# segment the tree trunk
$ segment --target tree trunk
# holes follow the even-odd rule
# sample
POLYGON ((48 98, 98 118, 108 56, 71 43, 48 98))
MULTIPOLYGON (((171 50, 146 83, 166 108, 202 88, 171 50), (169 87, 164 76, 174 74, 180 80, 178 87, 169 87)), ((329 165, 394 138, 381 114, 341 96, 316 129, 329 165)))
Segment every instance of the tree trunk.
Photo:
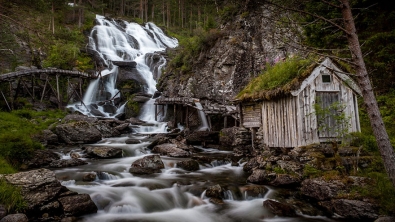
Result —
POLYGON ((349 0, 341 0, 342 6, 342 14, 346 31, 349 48, 351 52, 353 61, 356 65, 356 71, 357 81, 362 91, 363 98, 373 131, 382 158, 384 162, 384 166, 395 189, 395 153, 390 141, 378 107, 376 99, 373 92, 364 60, 355 26, 354 21, 349 3, 349 0))

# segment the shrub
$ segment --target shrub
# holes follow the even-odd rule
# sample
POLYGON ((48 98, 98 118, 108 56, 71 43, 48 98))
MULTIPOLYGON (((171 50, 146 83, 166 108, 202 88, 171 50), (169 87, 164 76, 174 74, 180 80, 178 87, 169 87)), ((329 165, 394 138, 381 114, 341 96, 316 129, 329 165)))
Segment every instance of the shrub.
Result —
POLYGON ((27 207, 27 203, 26 202, 23 198, 20 188, 18 188, 8 183, 3 179, 0 179, 0 203, 4 205, 7 209, 8 212, 12 212, 16 211, 17 212, 21 212, 27 207))

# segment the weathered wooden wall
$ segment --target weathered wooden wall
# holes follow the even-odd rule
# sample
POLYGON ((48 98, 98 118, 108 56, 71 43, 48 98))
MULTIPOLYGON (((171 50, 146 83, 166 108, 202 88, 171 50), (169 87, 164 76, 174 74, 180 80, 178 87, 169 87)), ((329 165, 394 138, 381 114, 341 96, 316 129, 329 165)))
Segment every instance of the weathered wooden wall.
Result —
POLYGON ((253 104, 243 104, 242 108, 243 116, 242 114, 243 121, 242 119, 243 126, 247 128, 260 127, 261 125, 261 105, 257 103, 253 104))

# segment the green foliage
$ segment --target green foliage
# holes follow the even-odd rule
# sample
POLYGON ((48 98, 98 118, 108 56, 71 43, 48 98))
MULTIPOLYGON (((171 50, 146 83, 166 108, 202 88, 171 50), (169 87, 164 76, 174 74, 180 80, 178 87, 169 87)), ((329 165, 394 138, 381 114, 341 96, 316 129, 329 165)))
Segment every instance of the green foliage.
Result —
POLYGON ((15 168, 14 168, 4 159, 0 155, 0 174, 10 174, 15 173, 17 172, 15 168))
POLYGON ((23 160, 28 159, 33 151, 42 148, 42 145, 38 142, 32 139, 33 136, 40 133, 44 129, 48 128, 48 126, 64 116, 64 113, 60 111, 53 111, 37 112, 35 111, 22 109, 22 110, 13 111, 12 113, 4 112, 0 112, 0 125, 2 126, 0 129, 0 158, 5 160, 14 167, 18 168, 20 164, 23 160))
POLYGON ((79 49, 75 44, 71 43, 68 43, 58 42, 53 45, 50 48, 48 57, 43 61, 43 66, 46 67, 54 67, 62 69, 72 69, 76 64, 77 56, 78 58, 79 49))
POLYGON ((21 189, 14 186, 8 183, 3 179, 0 179, 0 204, 2 204, 6 207, 8 212, 22 212, 27 206, 27 204, 23 197, 21 193, 21 189))
POLYGON ((317 169, 314 167, 308 164, 307 163, 304 167, 303 172, 303 176, 307 178, 313 178, 318 177, 322 175, 322 171, 317 169))
POLYGON ((274 89, 283 86, 299 76, 302 76, 308 68, 310 66, 314 63, 312 59, 305 59, 298 57, 293 57, 283 61, 281 61, 274 65, 269 64, 265 65, 267 66, 258 77, 254 79, 239 93, 237 97, 240 98, 246 95, 250 95, 257 92, 262 91, 274 89))
POLYGON ((278 167, 274 167, 273 170, 276 174, 283 174, 287 173, 285 170, 280 167, 276 166, 278 167))

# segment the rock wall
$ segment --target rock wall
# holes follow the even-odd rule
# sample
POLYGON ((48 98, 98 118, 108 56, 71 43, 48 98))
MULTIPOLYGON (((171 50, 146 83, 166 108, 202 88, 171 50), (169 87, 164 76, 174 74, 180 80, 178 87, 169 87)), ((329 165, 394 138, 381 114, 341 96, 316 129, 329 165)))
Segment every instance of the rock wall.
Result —
POLYGON ((213 47, 201 52, 198 58, 196 58, 192 70, 193 75, 187 76, 183 74, 177 73, 169 69, 164 74, 158 89, 163 92, 163 96, 174 97, 191 97, 208 99, 220 102, 232 99, 250 80, 258 75, 265 67, 269 63, 273 64, 281 60, 290 54, 294 54, 296 51, 289 46, 284 46, 281 42, 282 37, 286 31, 276 26, 275 20, 279 15, 274 14, 262 3, 255 1, 254 5, 245 12, 237 16, 232 20, 221 25, 219 32, 213 32, 212 34, 218 37, 213 47))

